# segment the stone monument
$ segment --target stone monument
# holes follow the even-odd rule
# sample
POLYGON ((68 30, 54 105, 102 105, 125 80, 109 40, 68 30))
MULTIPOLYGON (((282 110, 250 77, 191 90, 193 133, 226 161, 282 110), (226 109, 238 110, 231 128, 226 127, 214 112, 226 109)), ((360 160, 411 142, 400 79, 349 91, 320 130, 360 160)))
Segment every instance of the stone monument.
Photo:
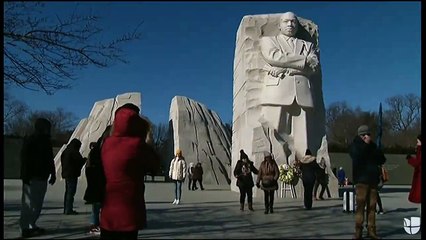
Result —
MULTIPOLYGON (((80 151, 83 157, 87 157, 90 151, 89 146, 90 142, 96 142, 103 132, 107 126, 113 123, 115 110, 119 107, 127 103, 132 103, 136 105, 141 109, 141 97, 140 93, 133 92, 131 93, 126 93, 118 95, 114 98, 102 100, 95 103, 88 117, 81 120, 78 125, 75 129, 68 142, 75 138, 79 139, 82 143, 80 151)), ((62 153, 65 150, 66 146, 65 144, 59 151, 56 155, 54 160, 56 168, 56 173, 57 177, 61 176, 61 164, 60 157, 62 153)), ((83 173, 82 176, 86 176, 83 173)))
MULTIPOLYGON (((318 27, 312 21, 298 17, 294 13, 288 12, 282 14, 272 14, 244 16, 237 32, 234 66, 232 158, 232 169, 239 158, 239 150, 243 148, 258 168, 263 158, 262 151, 269 151, 273 153, 278 164, 291 164, 297 159, 301 159, 308 148, 317 156, 317 160, 325 159, 330 180, 329 187, 334 198, 338 195, 337 180, 331 170, 330 159, 328 155, 325 131, 325 109, 323 100, 318 27)), ((302 197, 301 180, 296 189, 297 197, 302 197)), ((232 177, 231 189, 237 192, 236 179, 232 177)))
MULTIPOLYGON (((172 100, 170 108, 170 115, 169 119, 172 133, 173 133, 174 153, 178 149, 182 150, 187 164, 201 162, 203 169, 203 183, 219 185, 229 185, 231 181, 230 169, 231 163, 231 138, 220 118, 214 111, 210 110, 204 105, 186 97, 180 96, 175 96, 172 100)), ((169 157, 169 163, 165 166, 170 167, 170 162, 173 157, 173 152, 169 157)))

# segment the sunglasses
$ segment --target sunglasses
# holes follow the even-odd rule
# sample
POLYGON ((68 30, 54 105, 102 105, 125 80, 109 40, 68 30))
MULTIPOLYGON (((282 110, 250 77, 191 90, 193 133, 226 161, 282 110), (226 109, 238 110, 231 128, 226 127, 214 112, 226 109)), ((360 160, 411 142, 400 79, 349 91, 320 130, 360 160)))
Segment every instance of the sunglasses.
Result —
POLYGON ((360 136, 371 136, 371 134, 369 133, 365 133, 367 134, 363 134, 360 136))

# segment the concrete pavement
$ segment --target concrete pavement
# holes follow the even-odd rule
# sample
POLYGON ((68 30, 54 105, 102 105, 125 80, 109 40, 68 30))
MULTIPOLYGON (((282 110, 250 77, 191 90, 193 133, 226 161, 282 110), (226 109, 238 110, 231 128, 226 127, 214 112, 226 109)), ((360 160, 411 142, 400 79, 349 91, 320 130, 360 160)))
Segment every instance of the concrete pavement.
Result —
MULTIPOLYGON (((270 238, 313 239, 351 239, 354 229, 354 215, 342 213, 342 199, 329 199, 314 202, 313 209, 309 211, 303 210, 303 199, 275 198, 275 213, 266 215, 263 212, 263 194, 254 198, 254 212, 244 211, 239 211, 239 193, 231 192, 228 187, 222 187, 210 185, 205 186, 206 190, 188 191, 186 182, 183 186, 181 205, 172 205, 174 194, 174 187, 172 183, 158 182, 146 182, 146 192, 148 225, 146 229, 139 232, 139 238, 150 239, 225 239, 270 238)), ((86 185, 84 179, 80 179, 75 200, 75 209, 81 214, 77 215, 62 215, 63 209, 64 181, 59 181, 53 186, 49 185, 41 215, 37 222, 39 226, 47 229, 47 234, 32 239, 77 239, 92 238, 88 233, 88 229, 91 210, 91 205, 85 205, 82 199, 86 185)), ((377 215, 377 230, 379 235, 386 239, 420 239, 420 233, 409 235, 404 230, 403 219, 419 216, 418 206, 407 201, 409 186, 385 186, 381 194, 385 211, 385 215, 377 215)), ((20 238, 20 231, 18 222, 20 213, 21 180, 4 180, 4 238, 9 239, 20 238)))

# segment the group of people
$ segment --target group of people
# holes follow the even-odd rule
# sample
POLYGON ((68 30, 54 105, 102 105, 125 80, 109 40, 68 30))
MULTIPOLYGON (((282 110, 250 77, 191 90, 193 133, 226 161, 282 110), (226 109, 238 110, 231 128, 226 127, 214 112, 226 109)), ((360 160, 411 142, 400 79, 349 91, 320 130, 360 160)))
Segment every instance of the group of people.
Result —
MULTIPOLYGON (((376 230, 376 204, 380 205, 378 213, 383 213, 382 203, 379 194, 384 182, 382 167, 386 160, 383 151, 371 140, 371 133, 368 126, 363 125, 358 128, 357 133, 350 147, 350 155, 352 159, 353 167, 353 174, 356 198, 355 229, 354 239, 361 239, 365 213, 367 216, 367 230, 368 237, 375 239, 379 239, 376 230)), ((265 214, 273 213, 274 195, 274 191, 278 189, 279 170, 276 162, 270 152, 264 152, 264 158, 258 170, 250 160, 244 151, 240 149, 240 158, 237 162, 233 173, 237 180, 237 185, 240 191, 240 210, 244 211, 245 198, 247 197, 248 207, 250 211, 254 211, 253 206, 252 188, 254 187, 254 183, 252 173, 258 175, 256 183, 256 186, 264 191, 265 214)), ((313 194, 316 182, 326 187, 327 181, 324 175, 325 164, 323 158, 318 163, 308 148, 303 158, 297 161, 301 169, 304 192, 304 208, 307 210, 312 209, 312 203, 313 197, 317 195, 313 194)), ((414 203, 421 203, 421 134, 417 138, 416 156, 407 155, 407 160, 410 165, 414 167, 414 172, 412 184, 408 200, 414 203)), ((327 188, 323 187, 320 194, 320 199, 327 188)))
MULTIPOLYGON (((271 152, 264 152, 264 159, 261 163, 259 169, 256 168, 253 163, 248 157, 244 150, 240 150, 240 158, 237 162, 233 173, 236 178, 240 193, 240 210, 244 212, 245 200, 247 196, 248 209, 253 212, 253 193, 252 189, 255 185, 253 180, 252 173, 257 174, 256 186, 264 191, 265 214, 273 213, 274 195, 274 191, 278 189, 279 168, 271 152)), ((318 163, 309 149, 307 149, 303 158, 298 163, 302 172, 302 178, 304 189, 304 205, 305 209, 310 210, 312 207, 313 196, 316 200, 318 186, 321 185, 320 199, 323 199, 324 192, 327 191, 329 197, 331 197, 328 187, 328 175, 326 171, 325 163, 323 159, 318 163)))
MULTIPOLYGON (((118 108, 115 112, 115 118, 113 124, 107 127, 97 142, 89 144, 91 149, 88 159, 82 157, 80 153, 81 142, 77 139, 72 139, 61 155, 62 177, 65 181, 64 214, 69 215, 79 214, 73 208, 74 197, 77 189, 77 183, 82 167, 86 164, 87 187, 84 196, 87 204, 92 204, 92 223, 91 232, 97 234, 103 239, 137 239, 138 231, 146 227, 146 216, 144 175, 148 172, 157 172, 160 166, 160 159, 148 142, 150 130, 150 122, 139 115, 139 107, 129 103, 118 108)), ((34 134, 24 140, 21 156, 21 177, 23 181, 20 225, 22 237, 31 237, 43 234, 45 230, 37 226, 36 222, 40 215, 48 183, 53 185, 56 181, 56 174, 50 134, 51 124, 47 119, 41 118, 36 120, 34 134)))
MULTIPOLYGON (((65 179, 64 214, 69 215, 79 214, 73 209, 74 198, 81 169, 86 164, 87 187, 84 196, 87 204, 92 204, 92 233, 98 233, 104 239, 136 239, 138 231, 146 227, 146 216, 144 175, 148 172, 157 172, 160 162, 158 156, 148 142, 150 130, 150 123, 139 115, 139 108, 132 104, 126 104, 116 110, 113 124, 107 127, 97 142, 91 143, 88 159, 82 157, 79 151, 82 143, 77 139, 72 139, 61 156, 62 170, 62 178, 65 179)), ((35 132, 24 140, 21 155, 22 203, 20 221, 22 237, 30 237, 43 234, 46 230, 36 225, 41 211, 48 184, 56 184, 56 173, 50 135, 51 123, 46 119, 40 118, 35 121, 35 132)), ((364 213, 367 212, 368 236, 373 239, 377 239, 375 213, 381 181, 381 167, 386 161, 384 154, 372 140, 368 126, 363 125, 358 128, 358 133, 350 147, 350 153, 353 163, 353 176, 356 194, 355 238, 359 240, 362 236, 364 213)), ((266 152, 258 170, 245 152, 241 149, 240 157, 233 172, 240 190, 240 210, 244 211, 245 200, 247 196, 248 209, 254 212, 252 188, 256 186, 264 191, 265 214, 274 213, 274 191, 278 189, 279 168, 271 152, 266 152), (252 173, 257 174, 256 184, 254 184, 252 173)), ((171 161, 169 176, 175 184, 175 197, 174 204, 179 204, 181 199, 181 188, 187 173, 190 180, 188 187, 192 190, 196 190, 196 180, 203 191, 202 178, 203 171, 200 162, 187 168, 181 149, 171 161)), ((324 170, 324 161, 318 163, 308 148, 305 155, 299 162, 302 173, 302 180, 304 188, 304 207, 308 210, 312 208, 313 193, 318 174, 324 170)), ((416 156, 407 155, 407 162, 414 167, 412 187, 408 198, 410 202, 421 203, 421 134, 417 138, 416 156)))

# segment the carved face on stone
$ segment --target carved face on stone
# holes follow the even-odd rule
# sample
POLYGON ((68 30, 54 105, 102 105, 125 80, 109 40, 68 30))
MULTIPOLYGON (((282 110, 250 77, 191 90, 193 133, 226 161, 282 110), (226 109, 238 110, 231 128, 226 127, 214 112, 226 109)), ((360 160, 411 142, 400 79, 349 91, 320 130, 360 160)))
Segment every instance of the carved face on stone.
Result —
POLYGON ((280 17, 279 24, 279 28, 282 34, 289 37, 294 37, 298 29, 298 22, 297 18, 295 14, 291 12, 286 12, 280 17))

